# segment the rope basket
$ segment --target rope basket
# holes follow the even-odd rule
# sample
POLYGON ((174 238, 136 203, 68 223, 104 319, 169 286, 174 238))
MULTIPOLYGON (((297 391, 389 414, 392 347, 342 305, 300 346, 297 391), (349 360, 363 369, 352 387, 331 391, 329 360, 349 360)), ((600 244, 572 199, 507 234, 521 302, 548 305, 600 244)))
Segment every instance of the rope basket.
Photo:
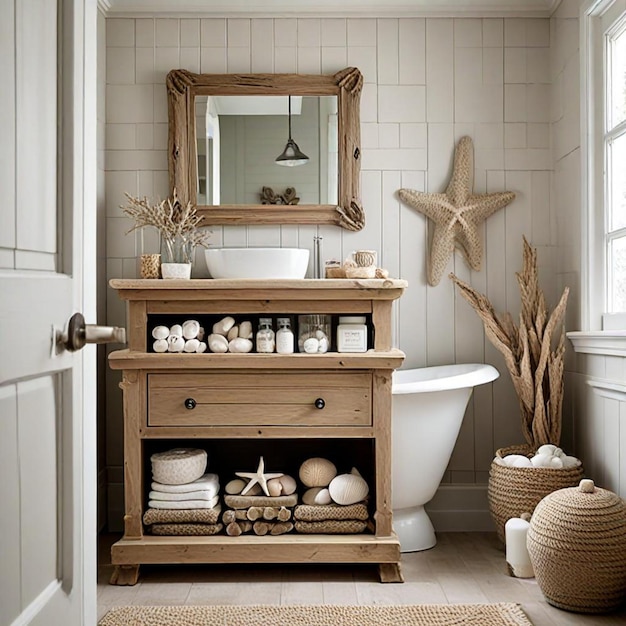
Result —
MULTIPOLYGON (((559 489, 576 486, 584 476, 582 467, 556 469, 552 468, 519 467, 507 467, 492 461, 489 475, 488 492, 489 509, 496 528, 497 535, 501 542, 505 543, 505 536, 504 527, 507 520, 513 517, 518 517, 525 512, 532 514, 538 503, 547 495, 559 489)), ((503 448, 496 450, 496 456, 501 458, 510 454, 521 454, 529 457, 533 456, 534 451, 528 445, 521 445, 503 448)))
POLYGON ((561 609, 584 613, 601 613, 616 609, 626 597, 626 506, 618 496, 610 491, 595 487, 592 480, 582 480, 579 487, 562 489, 547 496, 538 504, 531 519, 528 535, 528 551, 538 584, 549 603, 561 609))

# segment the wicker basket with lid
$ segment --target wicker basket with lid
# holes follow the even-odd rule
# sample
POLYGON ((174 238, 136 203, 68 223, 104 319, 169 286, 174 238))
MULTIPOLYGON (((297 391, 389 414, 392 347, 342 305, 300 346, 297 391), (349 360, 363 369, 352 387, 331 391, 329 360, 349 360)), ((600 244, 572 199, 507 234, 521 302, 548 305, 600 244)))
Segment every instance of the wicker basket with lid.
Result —
POLYGON ((626 504, 613 492, 595 487, 593 480, 581 480, 579 487, 560 489, 543 498, 536 508, 531 519, 527 540, 528 550, 537 581, 547 601, 558 608, 583 613, 601 613, 616 609, 626 597, 626 504))

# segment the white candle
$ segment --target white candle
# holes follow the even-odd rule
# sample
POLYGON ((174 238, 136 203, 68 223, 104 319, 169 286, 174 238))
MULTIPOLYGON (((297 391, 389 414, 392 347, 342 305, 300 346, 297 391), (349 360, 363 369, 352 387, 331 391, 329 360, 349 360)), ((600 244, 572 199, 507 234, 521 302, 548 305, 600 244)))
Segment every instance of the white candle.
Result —
POLYGON ((526 520, 519 518, 510 518, 505 525, 506 559, 510 575, 520 578, 532 578, 534 574, 527 547, 527 535, 530 524, 526 520))

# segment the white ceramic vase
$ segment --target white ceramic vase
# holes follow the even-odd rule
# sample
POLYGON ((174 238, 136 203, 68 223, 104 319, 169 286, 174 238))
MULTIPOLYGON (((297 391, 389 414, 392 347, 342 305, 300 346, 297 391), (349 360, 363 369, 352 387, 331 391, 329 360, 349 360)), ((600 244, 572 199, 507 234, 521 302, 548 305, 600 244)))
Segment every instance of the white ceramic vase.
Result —
POLYGON ((161 274, 163 279, 190 279, 191 275, 191 263, 161 263, 161 274))

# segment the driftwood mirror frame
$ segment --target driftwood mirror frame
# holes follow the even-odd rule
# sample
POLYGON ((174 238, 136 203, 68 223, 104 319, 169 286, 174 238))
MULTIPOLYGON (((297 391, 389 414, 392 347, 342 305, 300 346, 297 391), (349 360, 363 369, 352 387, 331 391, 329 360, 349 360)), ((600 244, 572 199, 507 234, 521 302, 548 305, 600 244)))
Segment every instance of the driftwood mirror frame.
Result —
POLYGON ((360 97, 363 80, 358 68, 348 67, 332 75, 277 74, 197 74, 181 69, 169 71, 166 81, 168 98, 169 131, 168 140, 168 159, 170 192, 176 189, 180 201, 196 204, 197 164, 195 125, 195 95, 272 95, 323 96, 334 95, 338 96, 339 205, 298 205, 294 206, 270 205, 198 205, 197 209, 205 224, 334 224, 353 231, 361 230, 365 222, 360 196, 360 97))

